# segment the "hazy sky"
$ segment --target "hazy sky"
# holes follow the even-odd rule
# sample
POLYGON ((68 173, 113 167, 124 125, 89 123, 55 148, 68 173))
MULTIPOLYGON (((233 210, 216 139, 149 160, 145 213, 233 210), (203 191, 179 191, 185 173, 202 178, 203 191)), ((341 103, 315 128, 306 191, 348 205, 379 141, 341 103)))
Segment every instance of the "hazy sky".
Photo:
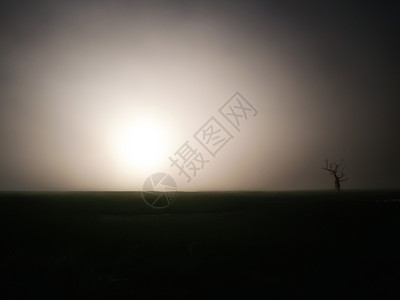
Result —
MULTIPOLYGON (((180 190, 217 190, 244 189, 267 190, 326 189, 334 187, 332 178, 320 169, 325 159, 338 160, 344 159, 349 180, 343 184, 344 188, 400 188, 399 97, 399 68, 398 59, 399 17, 394 5, 376 1, 200 1, 19 1, 1 2, 0 31, 1 35, 0 60, 0 190, 140 190, 146 178, 154 172, 166 172, 175 179, 180 190), (225 128, 225 144, 214 157, 193 136, 206 127, 211 117, 225 128), (257 112, 248 110, 248 119, 240 118, 240 132, 218 111, 238 90, 257 112), (196 153, 197 167, 201 157, 207 161, 190 181, 171 162, 187 140, 196 153)), ((184 169, 193 176, 189 163, 184 169)))

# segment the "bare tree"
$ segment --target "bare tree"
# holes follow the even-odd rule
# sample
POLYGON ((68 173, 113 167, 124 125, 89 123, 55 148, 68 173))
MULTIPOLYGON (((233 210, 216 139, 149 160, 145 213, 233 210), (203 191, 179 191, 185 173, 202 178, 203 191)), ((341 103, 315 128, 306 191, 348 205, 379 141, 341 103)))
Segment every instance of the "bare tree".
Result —
POLYGON ((345 178, 345 174, 344 171, 345 167, 341 165, 343 164, 343 160, 339 163, 333 162, 329 162, 328 158, 325 161, 325 167, 322 167, 322 169, 328 171, 333 177, 334 175, 334 180, 335 190, 340 192, 341 188, 340 182, 342 182, 348 180, 348 178, 345 178))

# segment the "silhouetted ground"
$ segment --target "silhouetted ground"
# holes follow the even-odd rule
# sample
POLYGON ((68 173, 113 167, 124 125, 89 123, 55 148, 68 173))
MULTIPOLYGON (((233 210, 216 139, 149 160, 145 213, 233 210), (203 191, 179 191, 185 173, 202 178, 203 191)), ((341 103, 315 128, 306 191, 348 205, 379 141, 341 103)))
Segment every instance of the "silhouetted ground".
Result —
POLYGON ((270 193, 254 192, 232 193, 180 193, 173 206, 166 211, 154 211, 145 205, 138 193, 99 193, 0 193, 1 241, 1 299, 76 299, 166 299, 352 299, 400 299, 400 191, 345 191, 340 193, 330 192, 290 192, 270 193))

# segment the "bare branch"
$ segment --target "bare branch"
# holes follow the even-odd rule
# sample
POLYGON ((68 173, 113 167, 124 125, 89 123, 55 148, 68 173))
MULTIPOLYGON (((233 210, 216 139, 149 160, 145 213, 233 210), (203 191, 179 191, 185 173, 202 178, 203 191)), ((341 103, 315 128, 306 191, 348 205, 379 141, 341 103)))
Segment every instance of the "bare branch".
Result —
POLYGON ((333 170, 330 170, 332 169, 322 167, 321 169, 325 170, 329 172, 333 175, 334 174, 333 170))
POLYGON ((334 171, 337 172, 339 167, 339 163, 338 165, 335 161, 335 166, 334 171))

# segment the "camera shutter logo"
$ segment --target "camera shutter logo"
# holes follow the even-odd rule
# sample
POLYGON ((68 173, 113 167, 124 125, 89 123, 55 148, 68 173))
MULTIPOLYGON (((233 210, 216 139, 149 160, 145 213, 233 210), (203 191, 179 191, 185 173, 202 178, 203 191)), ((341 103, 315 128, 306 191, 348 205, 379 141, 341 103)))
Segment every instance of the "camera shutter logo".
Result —
POLYGON ((142 197, 145 203, 151 207, 158 209, 165 208, 171 205, 175 200, 177 196, 177 186, 174 179, 169 175, 165 173, 159 172, 161 173, 155 173, 149 176, 145 181, 143 185, 142 197))

